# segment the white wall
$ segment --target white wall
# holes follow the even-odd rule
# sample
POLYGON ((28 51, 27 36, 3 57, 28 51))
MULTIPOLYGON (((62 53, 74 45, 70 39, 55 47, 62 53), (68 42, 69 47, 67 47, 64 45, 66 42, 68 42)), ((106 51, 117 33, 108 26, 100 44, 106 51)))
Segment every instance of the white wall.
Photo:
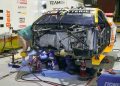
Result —
POLYGON ((26 7, 28 7, 27 11, 28 15, 27 13, 27 20, 26 18, 27 22, 27 25, 29 25, 33 23, 40 15, 39 8, 39 3, 40 5, 39 0, 29 0, 28 2, 28 6, 26 7))
POLYGON ((67 5, 70 9, 72 7, 70 6, 77 7, 78 7, 79 3, 77 1, 73 0, 67 0, 67 5))
POLYGON ((3 32, 7 30, 8 31, 9 29, 6 25, 7 19, 6 12, 7 10, 10 11, 10 23, 13 28, 14 29, 16 30, 21 29, 31 24, 37 19, 39 15, 38 5, 38 3, 39 5, 38 0, 22 0, 20 1, 24 1, 27 3, 23 3, 19 1, 21 0, 0 0, 0 9, 4 10, 3 11, 3 13, 0 13, 0 16, 2 16, 5 18, 2 20, 0 20, 0 24, 4 24, 4 27, 0 27, 0 33, 2 29, 2 33, 3 32))
MULTIPOLYGON (((3 24, 4 26, 5 27, 0 27, 0 34, 8 33, 9 31, 9 26, 10 24, 8 23, 11 23, 11 17, 10 19, 11 15, 11 11, 9 10, 11 10, 11 6, 8 2, 8 0, 3 0, 1 1, 0 2, 0 10, 3 10, 3 13, 0 13, 0 17, 3 17, 3 20, 0 20, 0 24, 3 24), (6 25, 7 22, 7 27, 6 25), (9 13, 9 14, 8 15, 8 13, 9 13)), ((1 37, 0 36, 0 38, 1 38, 1 37)))
POLYGON ((4 33, 5 32, 9 32, 9 28, 10 27, 6 26, 7 19, 8 17, 6 16, 6 12, 7 10, 10 11, 10 22, 9 22, 13 28, 13 29, 18 30, 18 29, 22 29, 27 26, 33 23, 37 18, 41 16, 44 11, 52 10, 54 8, 62 8, 66 7, 71 8, 71 6, 77 7, 79 3, 78 2, 74 0, 0 0, 0 9, 3 9, 4 12, 1 14, 0 12, 0 16, 2 16, 5 18, 2 20, 0 20, 0 24, 2 24, 3 22, 4 26, 5 27, 0 27, 0 34, 4 33), (42 4, 46 3, 47 7, 45 10, 42 6, 42 4), (60 1, 60 3, 58 2, 60 1), (22 1, 24 2, 21 2, 22 1))
POLYGON ((38 3, 39 5, 38 0, 27 0, 27 3, 25 4, 20 4, 19 2, 15 2, 18 0, 14 0, 13 7, 14 8, 15 7, 13 14, 13 18, 12 16, 13 21, 13 25, 14 29, 22 29, 27 26, 32 24, 38 17, 39 16, 38 7, 38 3))

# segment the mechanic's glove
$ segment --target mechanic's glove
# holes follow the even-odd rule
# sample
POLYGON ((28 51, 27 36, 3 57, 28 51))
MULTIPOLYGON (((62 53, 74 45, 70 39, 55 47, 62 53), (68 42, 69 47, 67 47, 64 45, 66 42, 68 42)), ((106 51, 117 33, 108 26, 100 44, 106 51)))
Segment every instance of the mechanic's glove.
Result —
POLYGON ((23 57, 21 58, 24 58, 28 55, 26 51, 23 51, 19 54, 23 57))

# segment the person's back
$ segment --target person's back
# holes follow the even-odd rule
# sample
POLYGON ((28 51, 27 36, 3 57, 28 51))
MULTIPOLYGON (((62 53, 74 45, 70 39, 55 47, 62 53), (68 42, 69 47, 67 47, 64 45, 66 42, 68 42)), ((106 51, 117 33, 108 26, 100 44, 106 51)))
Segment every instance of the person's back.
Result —
MULTIPOLYGON (((30 25, 28 26, 23 29, 19 31, 18 30, 19 39, 20 37, 20 42, 22 46, 22 50, 21 53, 27 53, 26 50, 27 52, 28 47, 29 47, 32 40, 32 25, 30 25)), ((23 54, 25 55, 26 55, 28 54, 23 54)), ((24 55, 23 57, 25 57, 24 55)), ((21 54, 21 55, 22 55, 22 54, 21 54)))
POLYGON ((27 26, 27 27, 23 29, 18 32, 18 35, 23 37, 26 41, 30 41, 32 38, 32 32, 31 28, 32 30, 32 25, 31 25, 27 26))

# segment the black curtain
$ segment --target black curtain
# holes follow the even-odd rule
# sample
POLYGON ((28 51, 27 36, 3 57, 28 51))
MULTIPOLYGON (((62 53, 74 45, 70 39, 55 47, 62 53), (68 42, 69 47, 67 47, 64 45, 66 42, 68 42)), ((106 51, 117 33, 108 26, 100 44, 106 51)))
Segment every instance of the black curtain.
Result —
POLYGON ((115 8, 114 17, 114 21, 117 22, 119 21, 120 23, 120 0, 116 0, 115 3, 115 8))

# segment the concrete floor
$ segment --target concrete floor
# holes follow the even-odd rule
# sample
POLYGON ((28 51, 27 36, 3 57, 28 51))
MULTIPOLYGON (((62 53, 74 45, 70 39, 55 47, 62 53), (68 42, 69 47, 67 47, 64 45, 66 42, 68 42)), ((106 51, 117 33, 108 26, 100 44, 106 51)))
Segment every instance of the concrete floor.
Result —
MULTIPOLYGON (((52 86, 52 85, 41 82, 34 82, 36 81, 32 82, 28 81, 27 82, 25 81, 17 82, 15 79, 17 73, 15 73, 7 77, 0 80, 0 86, 52 86)), ((8 57, 5 58, 0 58, 0 77, 5 75, 9 73, 11 69, 9 68, 7 64, 12 60, 8 57)), ((105 69, 108 68, 120 69, 120 62, 112 62, 114 63, 106 64, 101 64, 101 66, 99 67, 103 68, 104 66, 105 69)), ((68 86, 86 86, 84 85, 88 82, 83 81, 79 81, 79 83, 74 83, 70 81, 67 82, 69 83, 68 86)), ((114 49, 120 49, 120 43, 119 45, 120 41, 120 33, 117 33, 117 37, 115 38, 117 38, 117 42, 115 44, 114 49)), ((114 56, 116 58, 119 52, 115 53, 117 52, 112 52, 108 55, 114 56)), ((96 86, 96 80, 93 80, 93 82, 89 84, 92 84, 88 86, 96 86)), ((114 58, 112 57, 111 57, 112 59, 114 58)))

